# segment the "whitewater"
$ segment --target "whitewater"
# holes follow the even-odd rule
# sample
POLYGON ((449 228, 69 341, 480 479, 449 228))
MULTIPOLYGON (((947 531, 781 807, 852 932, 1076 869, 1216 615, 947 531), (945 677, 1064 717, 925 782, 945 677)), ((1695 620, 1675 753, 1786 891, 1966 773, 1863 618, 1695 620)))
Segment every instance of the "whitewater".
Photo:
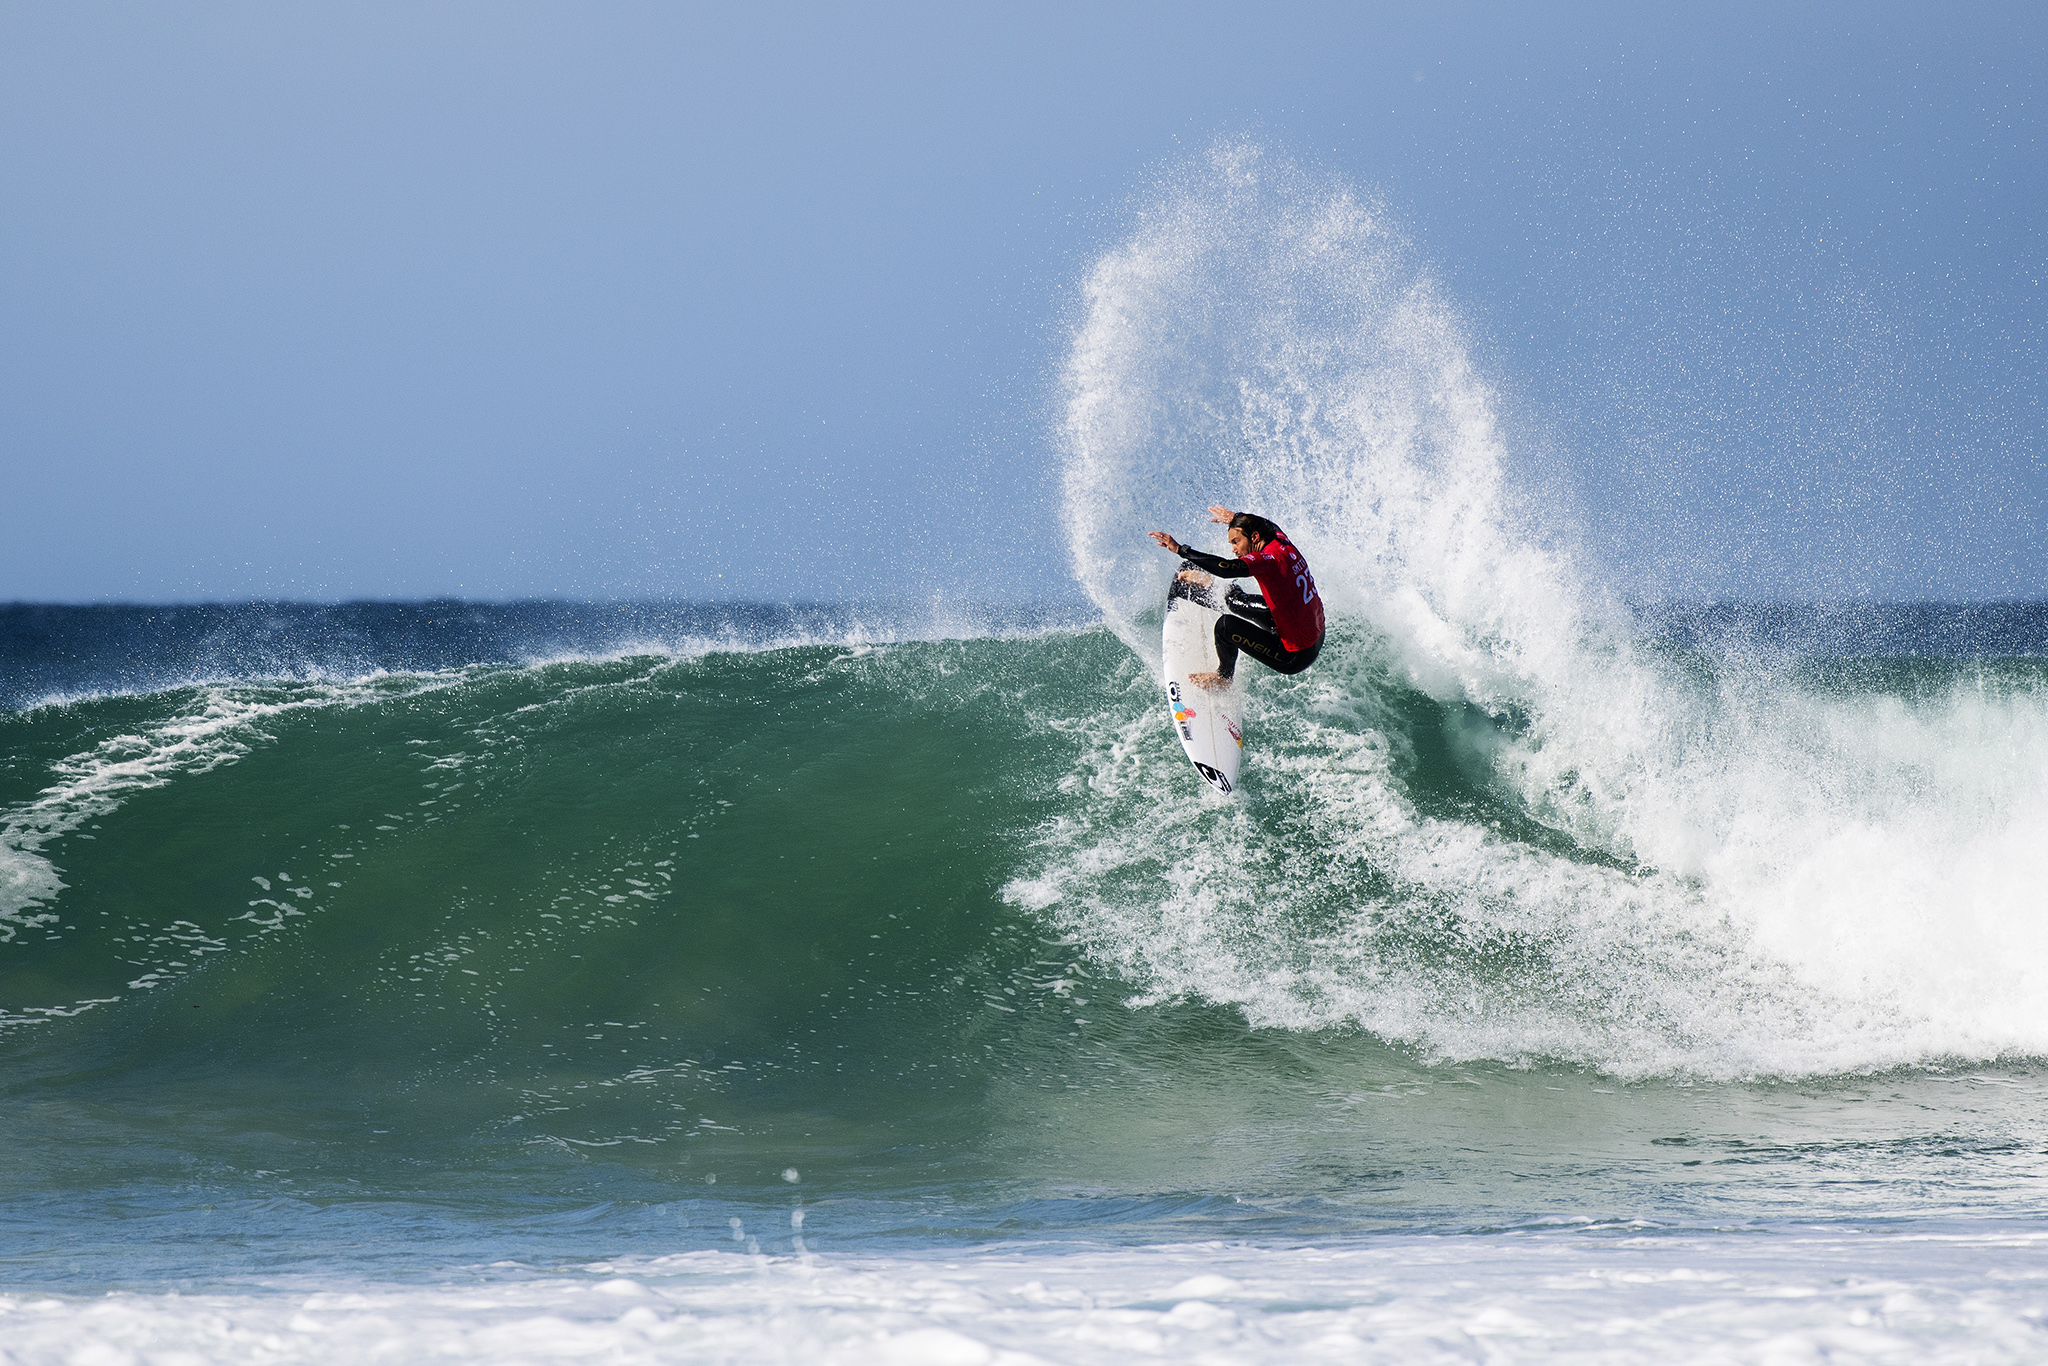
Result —
POLYGON ((1381 205, 1250 147, 1227 145, 1155 186, 1076 291, 1052 432, 1076 604, 999 610, 944 600, 833 606, 440 603, 0 610, 0 1362, 547 1361, 2031 1361, 2047 1351, 2048 1005, 2048 607, 1641 604, 1576 547, 1569 503, 1511 444, 1459 313, 1381 205), (1272 516, 1311 560, 1331 611, 1331 642, 1304 676, 1250 675, 1244 781, 1228 799, 1194 782, 1161 710, 1156 649, 1170 560, 1143 533, 1196 536, 1210 502, 1272 516))

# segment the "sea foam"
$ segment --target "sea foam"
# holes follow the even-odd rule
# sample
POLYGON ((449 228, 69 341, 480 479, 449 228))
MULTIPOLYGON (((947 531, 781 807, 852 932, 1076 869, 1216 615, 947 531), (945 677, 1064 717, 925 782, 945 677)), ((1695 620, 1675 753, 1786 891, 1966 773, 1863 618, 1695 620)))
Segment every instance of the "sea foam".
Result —
POLYGON ((91 1296, 0 1295, 0 1328, 19 1362, 133 1361, 351 1362, 388 1357, 621 1362, 807 1360, 851 1366, 1025 1366, 1046 1361, 1115 1364, 1137 1359, 1463 1363, 1478 1359, 1632 1362, 1648 1359, 1999 1363, 2039 1359, 2038 1290, 2027 1278, 1986 1273, 2040 1247, 2039 1233, 1928 1232, 1895 1236, 1830 1233, 1737 1239, 1611 1226, 1518 1239, 1391 1237, 1366 1246, 1277 1248, 1211 1243, 1077 1250, 995 1245, 944 1256, 774 1257, 712 1252, 595 1262, 543 1272, 513 1264, 474 1268, 459 1282, 427 1285, 277 1284, 260 1291, 91 1296))

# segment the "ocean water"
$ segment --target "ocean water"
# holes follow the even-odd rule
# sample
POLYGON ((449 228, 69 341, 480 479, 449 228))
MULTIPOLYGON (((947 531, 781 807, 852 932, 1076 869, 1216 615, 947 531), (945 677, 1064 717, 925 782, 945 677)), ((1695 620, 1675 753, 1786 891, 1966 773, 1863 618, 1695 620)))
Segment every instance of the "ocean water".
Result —
POLYGON ((1573 549, 1568 506, 1513 456, 1453 311, 1369 204, 1230 150, 1159 194, 1079 291, 1061 383, 1057 488, 1073 536, 1047 607, 423 604, 0 608, 0 1363, 379 1361, 999 1362, 2040 1361, 2048 1338, 2048 606, 1644 604, 1573 549), (1191 537, 1208 501, 1260 508, 1292 531, 1327 593, 1333 633, 1316 668, 1290 680, 1249 669, 1245 781, 1232 799, 1209 794, 1180 755, 1153 675, 1168 559, 1142 539, 1154 525, 1191 537))
POLYGON ((1178 753, 1147 666, 1101 623, 1040 620, 977 633, 886 636, 848 612, 788 620, 612 609, 621 648, 559 650, 564 607, 6 609, 0 784, 6 896, 0 979, 0 1349, 19 1362, 429 1359, 962 1361, 1257 1360, 2033 1360, 2048 1346, 2048 1162, 2037 833, 2048 780, 2048 609, 1662 612, 1637 618, 1644 676, 1696 710, 1628 799, 1678 804, 1696 823, 1690 863, 1671 867, 1608 808, 1572 827, 1530 794, 1544 717, 1488 715, 1419 690, 1351 619, 1353 665, 1254 686, 1246 784, 1234 801, 1207 796, 1178 753), (525 656, 405 667, 410 650, 513 637, 527 625, 525 656), (169 628, 190 637, 184 679, 131 677, 169 628), (345 615, 363 643, 346 670, 277 642, 334 640, 345 615), (1958 650, 1980 636, 2031 650, 1990 658, 1958 650))

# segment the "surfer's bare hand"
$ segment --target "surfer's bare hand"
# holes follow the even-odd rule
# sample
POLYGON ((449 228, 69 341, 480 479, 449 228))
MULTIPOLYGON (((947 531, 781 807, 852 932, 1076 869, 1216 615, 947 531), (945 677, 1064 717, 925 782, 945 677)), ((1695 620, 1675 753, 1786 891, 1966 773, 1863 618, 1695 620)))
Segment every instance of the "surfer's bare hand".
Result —
POLYGON ((1211 575, 1198 569, 1189 568, 1181 571, 1177 576, 1180 581, 1198 585, 1207 585, 1213 581, 1211 575))
POLYGON ((1176 554, 1181 554, 1183 547, 1180 542, 1169 534, 1162 531, 1150 532, 1151 538, 1160 546, 1176 554))
POLYGON ((1214 523, 1227 525, 1236 514, 1231 509, 1218 505, 1211 505, 1208 510, 1214 523))

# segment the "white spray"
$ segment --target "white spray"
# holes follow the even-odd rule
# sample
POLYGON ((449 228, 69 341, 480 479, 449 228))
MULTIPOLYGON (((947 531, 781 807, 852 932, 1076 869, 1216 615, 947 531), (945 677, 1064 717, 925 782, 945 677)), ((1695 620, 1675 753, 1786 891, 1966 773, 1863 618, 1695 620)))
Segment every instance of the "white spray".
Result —
POLYGON ((1142 535, 1156 526, 1190 535, 1209 502, 1256 510, 1285 526, 1313 564, 1336 622, 1322 663, 1295 682, 1256 674, 1252 781, 1272 802, 1223 809, 1183 791, 1182 773, 1136 761, 1160 723, 1152 707, 1106 715, 1081 818, 1058 823, 1011 896, 1061 919, 1155 991, 1237 1003, 1256 1025, 1363 1026, 1444 1057, 1568 1057, 1623 1072, 1800 1073, 2048 1051, 2048 701, 2035 687, 1949 688, 1918 698, 1828 691, 1730 661, 1704 674, 1643 646, 1567 552, 1531 531, 1533 492, 1510 481, 1492 394, 1473 372, 1459 322, 1408 246, 1371 203, 1245 146, 1225 145, 1165 186, 1088 277, 1065 373, 1065 501, 1076 575, 1117 632, 1151 665, 1169 560, 1142 535), (1529 839, 1480 816, 1422 810, 1401 782, 1401 725, 1388 709, 1399 692, 1431 697, 1450 714, 1496 718, 1471 740, 1488 788, 1554 839, 1529 839))

